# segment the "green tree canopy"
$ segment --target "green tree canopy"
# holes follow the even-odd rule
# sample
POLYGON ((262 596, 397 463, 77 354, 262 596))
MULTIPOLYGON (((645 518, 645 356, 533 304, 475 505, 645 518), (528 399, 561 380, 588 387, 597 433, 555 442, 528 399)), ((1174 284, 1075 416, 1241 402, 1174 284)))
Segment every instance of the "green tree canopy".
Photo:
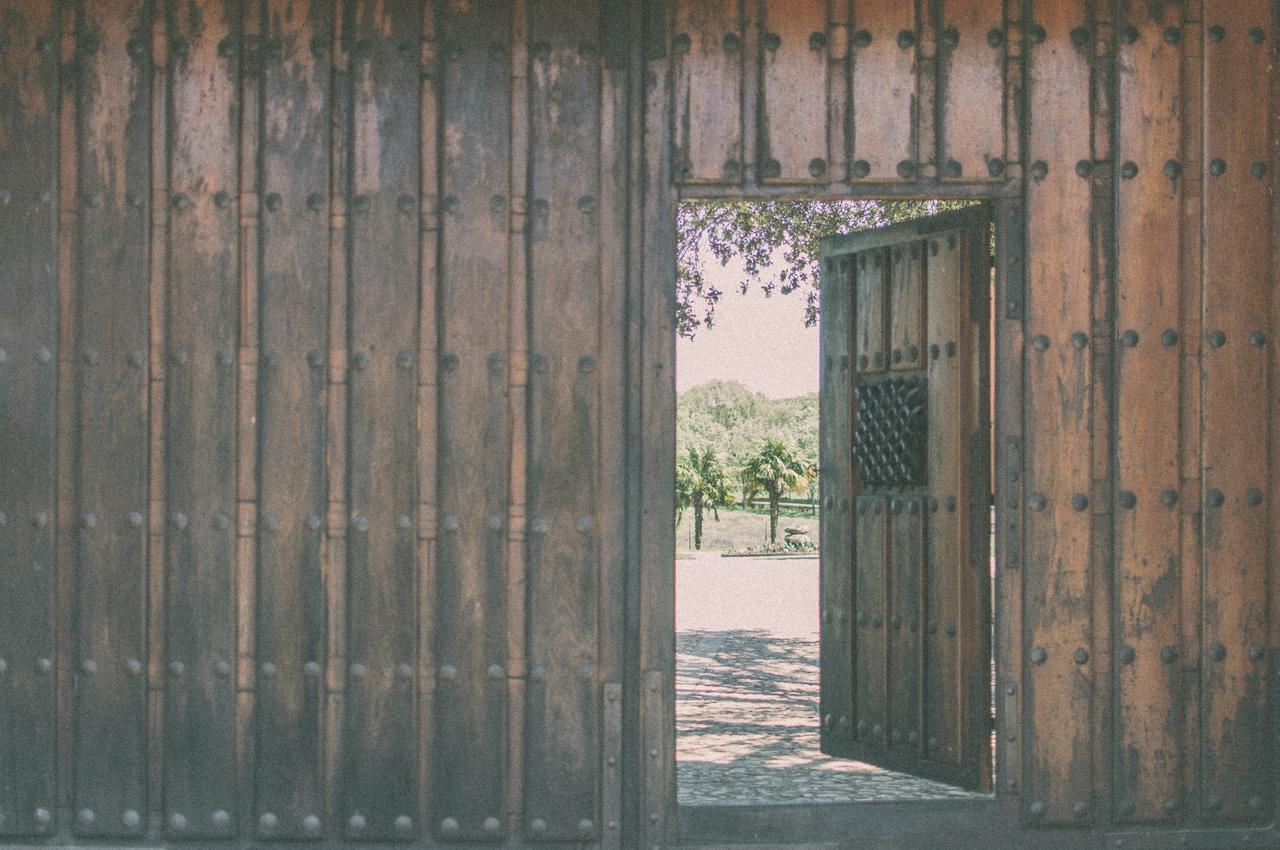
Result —
POLYGON ((771 439, 765 441, 758 451, 746 460, 742 477, 752 482, 768 496, 770 515, 770 542, 775 544, 780 503, 783 494, 800 490, 817 471, 816 465, 800 457, 793 448, 778 440, 771 439))
POLYGON ((677 522, 687 508, 692 508, 694 515, 694 545, 696 550, 701 548, 704 511, 710 509, 718 520, 718 507, 731 504, 734 500, 730 478, 713 447, 707 446, 700 450, 690 447, 686 456, 677 462, 676 488, 677 522))

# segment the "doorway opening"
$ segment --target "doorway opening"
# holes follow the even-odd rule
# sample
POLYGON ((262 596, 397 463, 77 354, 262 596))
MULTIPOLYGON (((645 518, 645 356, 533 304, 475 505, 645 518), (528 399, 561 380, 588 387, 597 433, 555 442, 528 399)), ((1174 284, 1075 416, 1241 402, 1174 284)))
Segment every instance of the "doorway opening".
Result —
POLYGON ((680 209, 677 342, 676 779, 680 805, 931 800, 985 796, 992 787, 995 742, 992 648, 994 578, 991 482, 993 219, 989 206, 965 201, 779 201, 771 202, 686 202, 680 209))

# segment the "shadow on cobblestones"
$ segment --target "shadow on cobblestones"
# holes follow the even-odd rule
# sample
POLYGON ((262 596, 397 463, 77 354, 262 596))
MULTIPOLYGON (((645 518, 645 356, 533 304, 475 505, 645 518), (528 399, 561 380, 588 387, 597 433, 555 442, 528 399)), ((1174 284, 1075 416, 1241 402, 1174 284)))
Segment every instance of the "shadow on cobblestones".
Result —
POLYGON ((783 636, 760 630, 732 629, 728 630, 688 630, 677 633, 677 779, 681 804, 724 802, 839 802, 917 799, 969 796, 961 789, 860 763, 827 757, 819 751, 818 718, 818 636, 783 636))

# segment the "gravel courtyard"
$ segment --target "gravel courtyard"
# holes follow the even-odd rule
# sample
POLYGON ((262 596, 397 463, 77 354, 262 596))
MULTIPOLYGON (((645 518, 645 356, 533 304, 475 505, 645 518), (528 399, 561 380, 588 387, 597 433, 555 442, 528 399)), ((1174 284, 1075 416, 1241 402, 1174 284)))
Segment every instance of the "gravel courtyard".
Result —
POLYGON ((760 559, 721 558, 718 553, 699 553, 695 558, 677 560, 677 778, 681 804, 737 802, 801 803, 917 799, 969 796, 960 789, 851 761, 828 758, 820 753, 818 730, 818 558, 760 559))

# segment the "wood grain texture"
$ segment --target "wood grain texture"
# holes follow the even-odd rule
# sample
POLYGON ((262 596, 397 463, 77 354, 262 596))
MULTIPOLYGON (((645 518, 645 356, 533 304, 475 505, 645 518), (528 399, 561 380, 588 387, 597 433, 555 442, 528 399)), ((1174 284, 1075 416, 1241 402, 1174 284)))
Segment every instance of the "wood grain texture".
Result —
POLYGON ((938 174, 945 180, 1001 179, 1007 157, 1005 149, 1005 66, 1007 38, 1002 0, 942 0, 939 26, 938 65, 938 93, 941 145, 938 174))
POLYGON ((887 750, 889 739, 889 650, 890 642, 888 616, 889 601, 888 570, 888 500, 879 494, 858 497, 855 533, 854 597, 856 608, 854 614, 855 679, 858 684, 855 690, 856 715, 855 736, 859 752, 871 752, 887 750))
POLYGON ((443 213, 439 303, 438 474, 439 535, 436 570, 435 653, 438 665, 433 725, 432 821, 439 837, 493 840, 507 833, 505 782, 507 755, 507 604, 517 604, 507 598, 506 531, 510 445, 507 318, 509 166, 511 6, 501 1, 452 6, 439 21, 443 51, 441 180, 443 213))
POLYGON ((903 757, 918 757, 924 748, 921 738, 923 669, 922 608, 924 585, 924 519, 920 497, 912 494, 889 499, 889 613, 887 621, 889 648, 887 695, 889 706, 889 746, 903 757))
POLYGON ((856 256, 856 290, 854 298, 854 352, 856 356, 856 368, 858 372, 879 372, 888 367, 886 329, 887 311, 887 252, 883 250, 873 250, 860 253, 856 256))
POLYGON ((819 459, 821 494, 820 550, 820 686, 821 750, 834 755, 849 755, 852 746, 854 714, 853 648, 854 532, 852 517, 855 500, 852 448, 854 407, 850 347, 853 304, 853 270, 856 254, 824 258, 821 312, 821 367, 819 405, 819 459))
POLYGON ((1271 202, 1265 172, 1268 150, 1267 123, 1227 117, 1268 76, 1270 42, 1249 37, 1255 27, 1265 34, 1271 25, 1271 4, 1256 1, 1236 4, 1205 3, 1205 22, 1225 29, 1221 40, 1208 39, 1204 45, 1204 268, 1201 347, 1203 600, 1200 655, 1201 715, 1199 814, 1212 821, 1252 821, 1271 817, 1275 775, 1266 756, 1274 751, 1268 717, 1267 525, 1270 500, 1266 457, 1273 450, 1266 427, 1269 387, 1266 324, 1270 310, 1268 217, 1271 202))
POLYGON ((681 0, 675 4, 672 67, 675 88, 673 134, 678 181, 689 183, 711 183, 740 184, 745 176, 743 137, 742 90, 744 75, 744 0, 681 0))
POLYGON ((334 7, 328 0, 270 0, 261 41, 262 128, 260 141, 261 265, 259 312, 258 447, 259 504, 257 513, 255 814, 260 837, 313 837, 325 832, 323 707, 327 641, 326 595, 322 567, 327 496, 325 476, 327 374, 324 356, 329 347, 329 258, 328 229, 331 126, 330 52, 333 43, 334 7))
POLYGON ((760 92, 757 104, 757 169, 761 183, 783 183, 826 182, 832 153, 828 148, 828 56, 829 45, 827 4, 820 2, 796 4, 787 0, 763 0, 762 35, 759 52, 760 70, 760 92), (795 121, 797 115, 813 116, 811 120, 795 121))
POLYGON ((1027 407, 1026 545, 1023 605, 1024 639, 1026 643, 1023 808, 1029 823, 1087 825, 1093 817, 1092 705, 1094 650, 1092 622, 1093 566, 1091 560, 1092 425, 1091 338, 1093 316, 1091 258, 1090 183, 1076 172, 1075 162, 1091 159, 1089 57, 1069 38, 1072 30, 1087 23, 1083 3, 1038 3, 1033 7, 1034 25, 1045 28, 1046 40, 1031 48, 1029 84, 1032 103, 1057 103, 1055 111, 1031 120, 1029 141, 1032 178, 1027 184, 1028 283, 1025 403, 1027 407))
POLYGON ((351 520, 346 536, 346 660, 340 821, 351 839, 400 840, 418 833, 416 654, 419 624, 417 605, 417 370, 436 366, 418 360, 420 120, 419 115, 419 61, 422 18, 418 2, 357 3, 349 27, 352 84, 350 197, 347 212, 351 256, 348 307, 347 507, 351 520))
POLYGON ((911 241, 889 249, 888 295, 889 309, 889 336, 886 345, 886 355, 890 370, 919 370, 924 364, 925 352, 923 346, 927 305, 925 290, 924 265, 920 242, 911 241))
POLYGON ((77 28, 79 74, 77 95, 79 212, 75 301, 76 348, 61 355, 74 360, 76 418, 74 514, 60 517, 61 531, 74 540, 76 570, 75 607, 74 833, 85 837, 138 835, 142 822, 126 815, 147 813, 146 659, 147 529, 131 515, 148 513, 148 416, 146 352, 149 346, 148 233, 147 209, 150 184, 150 78, 146 44, 150 6, 126 0, 102 0, 85 4, 77 28))
POLYGON ((1180 160, 1182 130, 1180 89, 1181 51, 1164 40, 1165 27, 1181 27, 1180 12, 1174 4, 1153 13, 1147 5, 1130 3, 1119 43, 1119 138, 1117 311, 1115 450, 1119 478, 1114 495, 1114 554, 1116 715, 1114 817, 1121 822, 1165 822, 1182 816, 1184 744, 1181 725, 1187 698, 1177 657, 1181 652, 1181 511, 1166 494, 1179 492, 1181 474, 1178 418, 1181 390, 1179 377, 1180 257, 1160 243, 1179 226, 1183 182, 1166 175, 1166 163, 1180 160), (1150 85, 1151 80, 1169 81, 1162 86, 1150 85))
POLYGON ((529 534, 527 570, 530 683, 526 708, 525 811, 530 838, 566 842, 599 836, 597 782, 601 693, 598 672, 600 513, 598 509, 600 458, 600 180, 598 168, 582 167, 582 161, 599 162, 601 70, 594 57, 599 18, 585 14, 569 15, 566 0, 533 0, 529 7, 533 60, 530 81, 530 182, 534 209, 530 238, 530 336, 528 495, 529 534), (575 27, 547 26, 553 20, 574 19, 575 27))
POLYGON ((162 195, 168 222, 168 268, 164 420, 165 590, 163 601, 166 664, 164 773, 165 829, 173 838, 217 838, 235 834, 232 813, 236 812, 235 684, 236 642, 236 411, 239 310, 238 240, 240 60, 240 2, 232 1, 200 11, 179 3, 166 10, 165 26, 173 42, 168 82, 168 124, 169 176, 162 195))
POLYGON ((914 5, 891 0, 866 0, 855 4, 853 20, 852 81, 853 162, 851 176, 860 175, 859 162, 865 163, 865 176, 878 181, 899 181, 915 175, 917 152, 916 70, 918 31, 914 5), (910 163, 910 171, 903 173, 902 163, 910 163))
POLYGON ((0 38, 8 47, 0 56, 0 346, 0 470, 0 565, 0 657, 5 658, 0 684, 0 836, 39 835, 52 828, 38 813, 55 811, 55 755, 56 715, 54 675, 37 667, 39 659, 55 658, 55 524, 57 471, 58 211, 57 191, 59 135, 57 44, 57 20, 50 6, 29 4, 0 7, 0 38))

